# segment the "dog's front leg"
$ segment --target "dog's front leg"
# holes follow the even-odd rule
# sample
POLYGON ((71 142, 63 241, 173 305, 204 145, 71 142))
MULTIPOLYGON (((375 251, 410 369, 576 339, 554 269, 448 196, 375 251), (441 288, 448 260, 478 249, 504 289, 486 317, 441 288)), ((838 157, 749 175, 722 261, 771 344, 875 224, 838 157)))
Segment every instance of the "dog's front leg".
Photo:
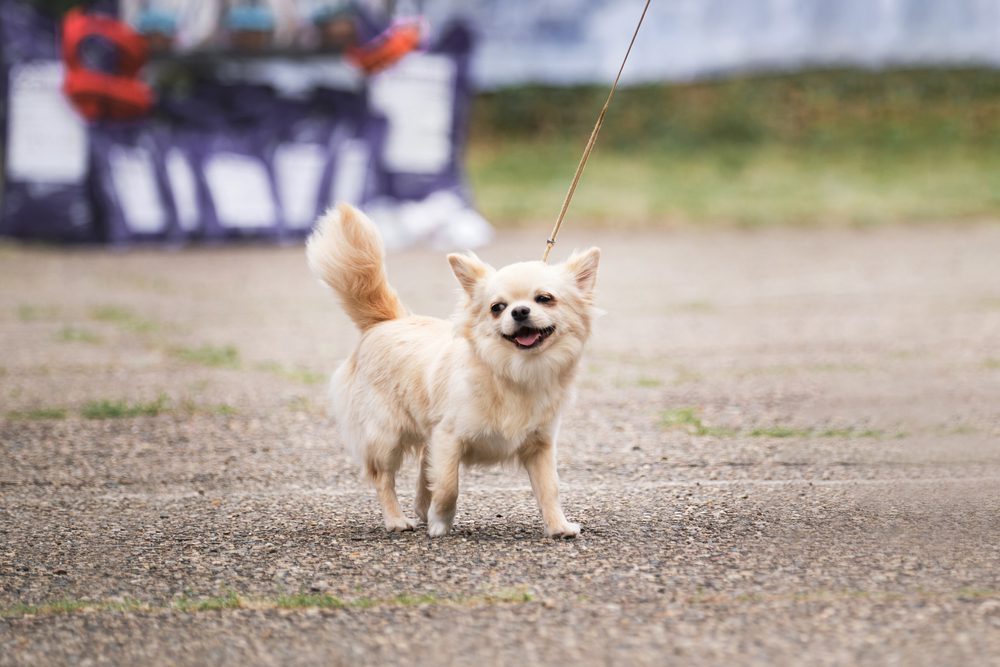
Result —
POLYGON ((574 538, 580 533, 580 525, 567 520, 560 505, 554 443, 546 436, 541 436, 527 445, 521 458, 522 462, 528 473, 532 488, 542 514, 546 535, 555 538, 574 538))
POLYGON ((434 537, 444 536, 450 532, 455 515, 459 486, 459 478, 462 450, 460 441, 451 433, 442 428, 438 428, 433 433, 425 454, 429 455, 429 478, 431 489, 431 500, 427 518, 429 536, 434 537))

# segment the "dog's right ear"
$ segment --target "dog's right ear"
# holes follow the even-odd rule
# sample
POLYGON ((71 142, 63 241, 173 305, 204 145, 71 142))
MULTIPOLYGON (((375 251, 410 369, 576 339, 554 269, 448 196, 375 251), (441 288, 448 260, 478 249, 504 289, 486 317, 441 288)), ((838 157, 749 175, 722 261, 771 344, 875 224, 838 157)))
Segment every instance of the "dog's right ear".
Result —
POLYGON ((472 251, 465 254, 452 253, 447 256, 453 272, 466 293, 471 297, 474 293, 476 284, 484 278, 492 271, 491 267, 483 262, 472 251))

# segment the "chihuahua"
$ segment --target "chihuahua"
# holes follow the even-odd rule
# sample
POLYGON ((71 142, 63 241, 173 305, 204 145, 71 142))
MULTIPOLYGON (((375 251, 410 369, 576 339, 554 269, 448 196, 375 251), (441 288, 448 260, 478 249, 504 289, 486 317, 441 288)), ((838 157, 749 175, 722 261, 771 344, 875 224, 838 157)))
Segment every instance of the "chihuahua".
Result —
POLYGON ((395 475, 408 453, 419 461, 415 511, 433 537, 449 534, 455 515, 461 465, 520 464, 527 471, 548 537, 576 538, 581 526, 568 521, 560 505, 556 464, 556 440, 561 412, 571 397, 574 380, 595 313, 593 302, 600 252, 598 247, 574 254, 563 263, 551 265, 538 261, 519 262, 496 270, 471 253, 447 255, 450 266, 463 291, 462 301, 451 321, 409 314, 386 278, 383 243, 375 225, 359 210, 344 203, 322 215, 306 245, 310 270, 333 290, 362 335, 352 355, 336 370, 331 382, 332 411, 341 436, 361 465, 363 474, 375 487, 388 532, 415 530, 417 523, 403 514, 395 490, 395 475))

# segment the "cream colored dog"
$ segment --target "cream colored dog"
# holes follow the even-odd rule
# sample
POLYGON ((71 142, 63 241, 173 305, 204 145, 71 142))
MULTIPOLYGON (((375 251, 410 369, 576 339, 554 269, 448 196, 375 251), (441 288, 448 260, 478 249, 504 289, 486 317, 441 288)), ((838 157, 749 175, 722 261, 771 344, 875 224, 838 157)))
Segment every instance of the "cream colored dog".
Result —
POLYGON ((566 403, 594 314, 592 304, 600 252, 596 247, 573 255, 563 264, 551 265, 536 261, 517 263, 495 270, 472 254, 447 256, 466 297, 451 321, 409 314, 386 279, 383 244, 374 224, 356 209, 343 204, 323 215, 306 246, 312 272, 333 289, 362 334, 358 347, 333 375, 331 389, 335 417, 342 437, 362 464, 363 474, 375 485, 388 531, 413 530, 417 523, 402 513, 395 490, 395 475, 407 453, 417 455, 420 465, 415 510, 433 537, 447 534, 452 527, 458 494, 460 465, 518 462, 526 469, 549 536, 571 538, 579 534, 580 526, 567 520, 559 503, 555 444, 561 410, 566 403))

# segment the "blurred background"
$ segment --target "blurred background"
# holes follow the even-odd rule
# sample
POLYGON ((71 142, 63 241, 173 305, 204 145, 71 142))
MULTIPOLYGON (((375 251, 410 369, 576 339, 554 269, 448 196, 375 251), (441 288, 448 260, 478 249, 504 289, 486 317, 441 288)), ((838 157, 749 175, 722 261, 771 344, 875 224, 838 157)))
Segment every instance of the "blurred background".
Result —
MULTIPOLYGON (((180 243, 250 237, 281 241, 303 237, 319 211, 341 198, 365 206, 381 225, 390 245, 480 246, 490 241, 494 228, 547 225, 555 215, 643 4, 605 0, 506 1, 130 0, 78 3, 49 0, 6 0, 0 10, 4 175, 0 235, 67 242, 180 243)), ((864 225, 994 219, 1000 207, 1000 0, 842 0, 660 0, 653 3, 570 214, 575 224, 619 227, 864 225)))

